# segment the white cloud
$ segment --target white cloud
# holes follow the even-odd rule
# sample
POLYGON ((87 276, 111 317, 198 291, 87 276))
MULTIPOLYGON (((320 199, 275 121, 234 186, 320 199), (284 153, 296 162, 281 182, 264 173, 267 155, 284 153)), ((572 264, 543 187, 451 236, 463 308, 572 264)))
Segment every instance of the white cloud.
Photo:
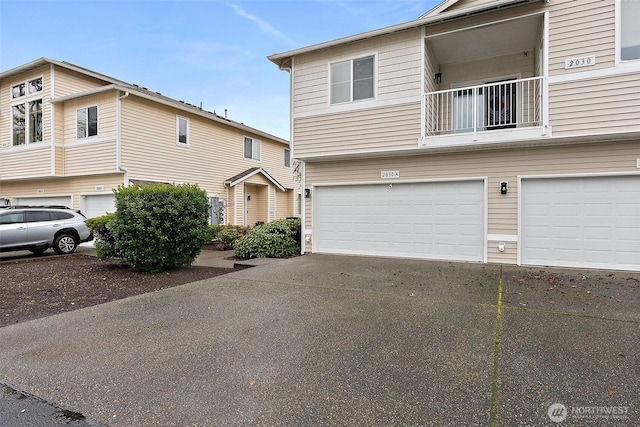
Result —
POLYGON ((288 38, 285 34, 275 28, 271 25, 264 19, 256 15, 249 13, 239 6, 235 4, 231 3, 224 3, 229 7, 233 9, 237 15, 250 21, 255 22, 262 31, 275 37, 293 46, 295 43, 292 39, 288 38))

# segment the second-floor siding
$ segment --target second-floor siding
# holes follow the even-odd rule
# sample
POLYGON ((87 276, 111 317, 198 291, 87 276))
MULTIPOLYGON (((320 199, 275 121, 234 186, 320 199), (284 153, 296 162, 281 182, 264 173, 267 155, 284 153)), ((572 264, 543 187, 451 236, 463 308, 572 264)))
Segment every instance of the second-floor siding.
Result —
POLYGON ((294 137, 297 141, 295 156, 320 155, 327 143, 334 149, 344 154, 363 150, 375 151, 414 146, 420 130, 420 99, 422 80, 419 71, 422 67, 422 47, 420 43, 420 28, 394 33, 387 38, 374 38, 341 46, 336 49, 320 51, 296 58, 294 66, 294 99, 293 103, 294 137), (373 57, 374 82, 374 93, 367 99, 333 103, 330 98, 331 64, 357 60, 363 57, 373 57))
POLYGON ((293 141, 295 156, 305 159, 347 155, 376 155, 383 152, 395 152, 490 143, 507 143, 512 140, 534 140, 640 131, 640 58, 622 56, 624 12, 635 13, 628 0, 555 0, 550 2, 530 1, 476 13, 475 8, 491 2, 461 1, 440 13, 460 12, 456 19, 437 20, 431 15, 390 32, 382 30, 299 50, 271 56, 273 62, 290 59, 292 78, 293 141), (369 57, 374 56, 374 95, 368 99, 332 103, 332 64, 369 57), (498 112, 511 114, 507 121, 495 123, 490 114, 498 95, 511 109, 498 112), (473 13, 460 13, 470 7, 473 13))
POLYGON ((245 133, 239 129, 213 124, 211 120, 198 115, 179 111, 130 94, 120 101, 122 122, 121 133, 121 167, 132 177, 143 180, 181 183, 190 182, 211 183, 211 187, 204 189, 210 193, 222 196, 227 192, 222 182, 241 171, 254 167, 261 167, 289 189, 292 185, 292 177, 291 168, 284 165, 284 151, 288 146, 252 133, 245 133), (186 142, 178 141, 178 120, 186 120, 186 142), (251 139, 255 151, 250 159, 245 151, 245 137, 251 139))

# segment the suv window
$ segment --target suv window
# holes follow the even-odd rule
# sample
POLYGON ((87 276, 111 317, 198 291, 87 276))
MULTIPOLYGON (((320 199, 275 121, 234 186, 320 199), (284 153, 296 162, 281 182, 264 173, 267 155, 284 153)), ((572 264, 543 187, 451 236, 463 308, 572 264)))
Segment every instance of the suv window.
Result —
POLYGON ((51 212, 45 211, 27 211, 26 214, 27 222, 34 222, 49 221, 51 220, 50 213, 51 212))
POLYGON ((24 221, 22 212, 13 212, 11 213, 7 213, 3 215, 0 216, 0 224, 12 224, 25 222, 24 221))
POLYGON ((69 219, 73 218, 73 215, 69 213, 65 212, 56 212, 52 211, 51 213, 50 211, 51 219, 54 220, 62 220, 69 219))

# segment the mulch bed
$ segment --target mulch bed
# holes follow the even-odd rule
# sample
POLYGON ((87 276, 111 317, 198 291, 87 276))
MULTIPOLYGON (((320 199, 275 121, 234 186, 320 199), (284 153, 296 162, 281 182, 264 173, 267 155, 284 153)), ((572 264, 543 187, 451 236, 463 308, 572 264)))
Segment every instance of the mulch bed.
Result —
POLYGON ((0 327, 16 323, 82 308, 145 293, 185 284, 229 273, 236 269, 195 266, 177 268, 168 272, 151 274, 121 265, 117 259, 100 260, 96 257, 78 254, 64 256, 46 256, 35 258, 0 262, 0 327))

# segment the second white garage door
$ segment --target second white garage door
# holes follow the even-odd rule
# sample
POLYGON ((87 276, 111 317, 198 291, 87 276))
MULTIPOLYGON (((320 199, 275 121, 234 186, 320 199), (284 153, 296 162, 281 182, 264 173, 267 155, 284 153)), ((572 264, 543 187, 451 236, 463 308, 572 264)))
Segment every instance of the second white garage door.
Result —
POLYGON ((105 194, 103 195, 89 195, 83 196, 81 206, 82 213, 88 218, 91 218, 103 215, 107 213, 111 213, 115 212, 115 196, 112 194, 105 194))
POLYGON ((640 270, 640 175, 629 176, 589 177, 537 179, 521 179, 521 260, 522 264, 613 269, 640 270))
POLYGON ((315 187, 313 196, 313 251, 321 253, 336 253, 450 260, 485 261, 485 199, 484 180, 444 182, 360 185, 324 186, 315 187))

